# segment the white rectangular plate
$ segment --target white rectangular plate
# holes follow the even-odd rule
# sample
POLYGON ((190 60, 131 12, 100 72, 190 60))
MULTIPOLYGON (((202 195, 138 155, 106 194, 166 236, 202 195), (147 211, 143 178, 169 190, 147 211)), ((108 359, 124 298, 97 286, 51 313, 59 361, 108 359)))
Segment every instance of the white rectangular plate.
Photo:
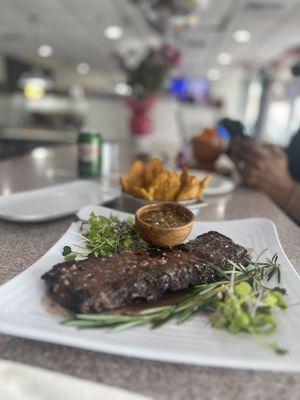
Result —
POLYGON ((31 399, 54 400, 102 400, 151 400, 150 398, 125 390, 81 379, 44 369, 31 367, 27 365, 6 361, 0 360, 0 400, 27 400, 31 399))
MULTIPOLYGON (((181 325, 171 322, 157 330, 151 330, 148 326, 138 327, 125 332, 112 334, 107 330, 79 330, 59 324, 61 317, 49 314, 42 304, 42 299, 45 294, 45 284, 40 278, 42 274, 55 264, 62 261, 61 251, 64 246, 78 244, 78 224, 72 224, 70 228, 54 246, 32 266, 12 280, 0 287, 0 331, 11 335, 126 356, 172 362, 225 367, 293 371, 300 371, 300 343, 299 339, 300 323, 300 306, 290 307, 286 312, 279 315, 277 338, 281 346, 289 350, 288 354, 283 356, 277 355, 258 339, 245 334, 233 335, 221 330, 212 329, 206 315, 198 315, 181 325)), ((270 220, 262 219, 248 219, 242 220, 219 222, 197 222, 190 238, 211 230, 215 230, 228 236, 241 245, 254 249, 254 257, 264 248, 268 249, 266 255, 270 257, 277 252, 282 266, 282 286, 288 290, 288 304, 300 303, 300 279, 282 250, 275 227, 270 220)), ((117 211, 100 207, 89 207, 80 211, 79 215, 85 219, 92 210, 107 216, 111 214, 118 215, 117 211)), ((121 218, 126 217, 126 213, 120 213, 121 218)))
POLYGON ((70 215, 81 208, 90 204, 98 204, 109 200, 119 195, 120 190, 109 187, 92 181, 84 180, 78 180, 71 182, 52 186, 40 189, 15 193, 8 196, 0 196, 0 218, 20 222, 29 222, 48 221, 70 215))

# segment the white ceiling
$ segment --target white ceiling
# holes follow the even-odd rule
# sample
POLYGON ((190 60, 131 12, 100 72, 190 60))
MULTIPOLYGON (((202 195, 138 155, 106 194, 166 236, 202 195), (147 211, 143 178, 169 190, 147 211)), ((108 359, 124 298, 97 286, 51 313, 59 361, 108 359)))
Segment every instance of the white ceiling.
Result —
MULTIPOLYGON (((88 62, 93 70, 111 71, 113 63, 112 54, 116 42, 105 38, 103 32, 108 25, 120 25, 124 31, 123 39, 135 37, 144 38, 154 34, 144 21, 138 9, 128 0, 0 0, 0 54, 13 54, 30 58, 36 56, 36 49, 41 44, 50 44, 54 50, 52 58, 62 64, 73 67, 79 62, 88 62), (32 22, 36 15, 39 23, 32 22)), ((216 57, 220 52, 229 52, 233 57, 234 65, 242 63, 263 63, 275 57, 286 49, 300 43, 300 0, 211 0, 209 9, 202 12, 199 24, 196 28, 181 35, 176 41, 184 53, 184 67, 187 73, 201 75, 210 67, 217 66, 216 57), (248 29, 252 35, 252 42, 245 44, 235 43, 232 36, 236 29, 248 29)))

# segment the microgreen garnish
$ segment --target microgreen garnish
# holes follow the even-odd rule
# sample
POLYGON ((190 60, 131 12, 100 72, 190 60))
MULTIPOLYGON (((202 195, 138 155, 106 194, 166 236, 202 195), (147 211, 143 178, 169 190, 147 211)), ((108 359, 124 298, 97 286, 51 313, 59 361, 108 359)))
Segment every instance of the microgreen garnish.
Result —
POLYGON ((91 213, 88 223, 82 225, 81 232, 80 234, 84 242, 86 249, 84 252, 78 252, 74 250, 69 246, 65 246, 62 253, 66 261, 72 261, 81 258, 89 257, 106 256, 118 253, 126 249, 133 249, 145 247, 146 243, 140 238, 135 228, 134 220, 131 218, 124 220, 120 220, 116 217, 112 216, 108 218, 101 215, 97 216, 93 213, 91 213))

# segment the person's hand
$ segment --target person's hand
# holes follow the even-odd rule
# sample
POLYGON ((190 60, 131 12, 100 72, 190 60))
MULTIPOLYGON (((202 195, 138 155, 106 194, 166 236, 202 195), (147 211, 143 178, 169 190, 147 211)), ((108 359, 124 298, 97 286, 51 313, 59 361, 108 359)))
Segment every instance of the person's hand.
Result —
POLYGON ((247 139, 236 139, 231 145, 230 154, 237 167, 243 181, 248 186, 262 190, 274 201, 282 208, 285 204, 294 184, 294 182, 290 176, 288 168, 288 161, 287 156, 283 149, 278 146, 266 144, 259 144, 247 139))

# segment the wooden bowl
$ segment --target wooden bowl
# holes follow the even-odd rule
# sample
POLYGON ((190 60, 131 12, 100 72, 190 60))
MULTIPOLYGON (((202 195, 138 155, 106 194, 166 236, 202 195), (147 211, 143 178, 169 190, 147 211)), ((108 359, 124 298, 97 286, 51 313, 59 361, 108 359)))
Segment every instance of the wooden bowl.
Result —
POLYGON ((219 157, 224 151, 224 140, 217 136, 218 137, 209 138, 201 136, 197 136, 191 139, 191 143, 194 156, 200 166, 205 169, 212 170, 214 165, 216 161, 219 157))
POLYGON ((158 203, 154 204, 151 204, 141 207, 136 211, 135 216, 136 227, 141 237, 148 243, 153 246, 160 247, 172 247, 181 244, 190 235, 195 219, 194 213, 187 208, 181 205, 172 203, 158 203), (159 225, 153 225, 144 221, 142 217, 144 213, 150 210, 154 210, 155 209, 161 209, 163 212, 171 209, 174 210, 186 220, 186 223, 173 227, 167 227, 159 225))

